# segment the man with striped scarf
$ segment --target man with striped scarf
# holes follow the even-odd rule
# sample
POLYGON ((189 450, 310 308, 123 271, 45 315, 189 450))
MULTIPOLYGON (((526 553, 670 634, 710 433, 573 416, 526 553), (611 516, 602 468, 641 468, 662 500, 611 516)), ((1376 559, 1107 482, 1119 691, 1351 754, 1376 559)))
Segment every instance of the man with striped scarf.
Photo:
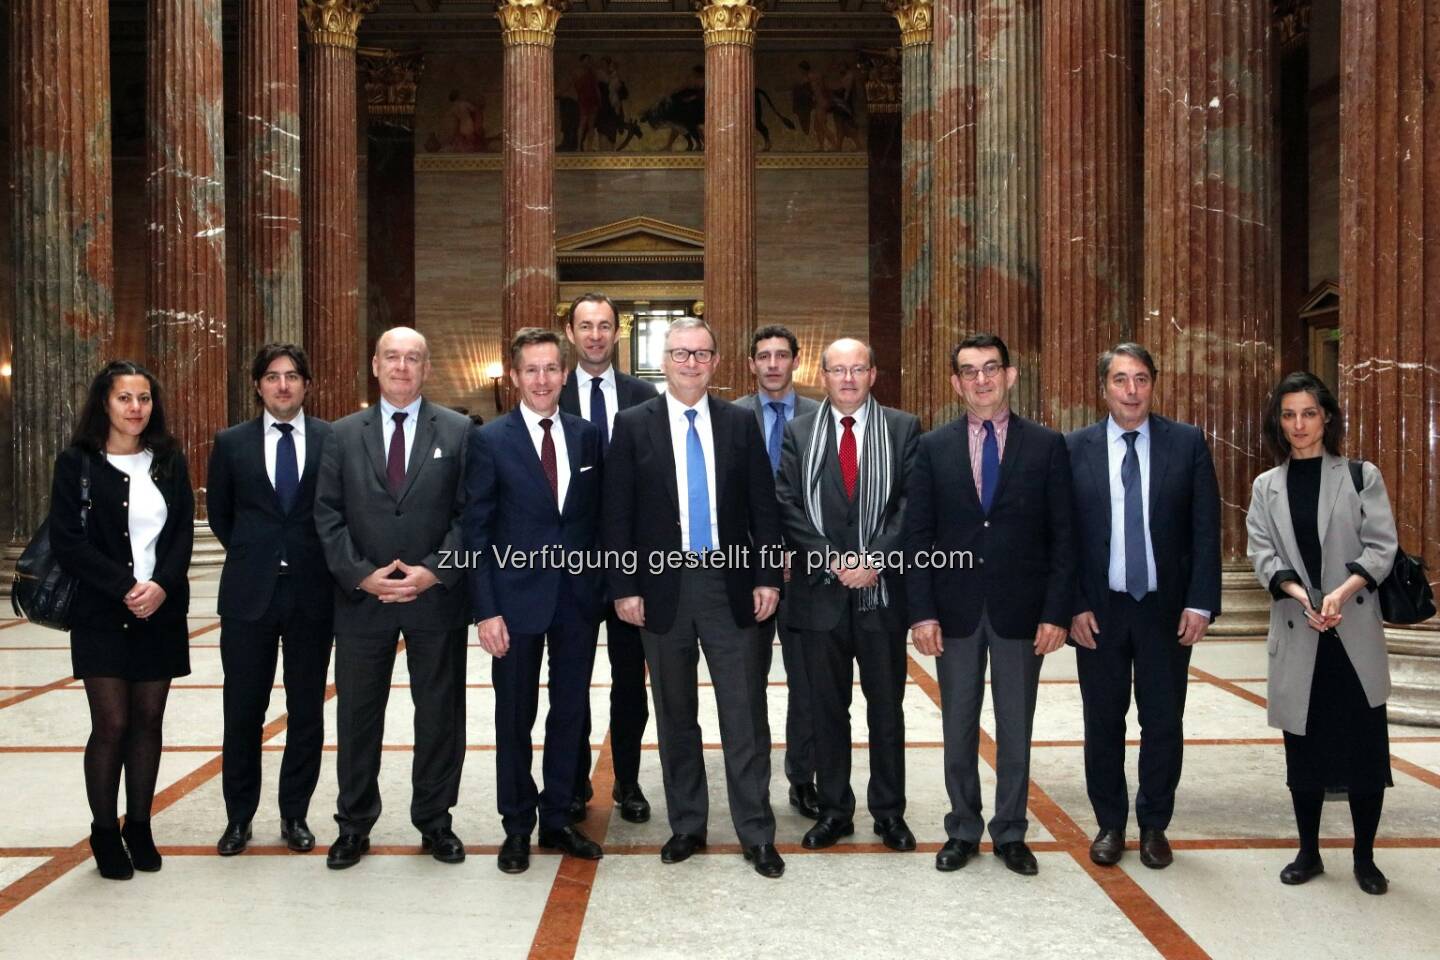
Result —
POLYGON ((918 446, 921 425, 914 415, 879 405, 870 393, 877 376, 873 350, 859 340, 841 339, 828 346, 820 358, 827 396, 817 412, 796 418, 786 426, 777 486, 788 549, 795 551, 788 597, 791 621, 799 635, 809 680, 821 818, 802 838, 806 849, 826 848, 854 832, 855 797, 850 785, 852 661, 858 662, 869 727, 870 775, 867 800, 876 833, 891 850, 913 851, 916 840, 905 822, 904 723, 902 704, 905 685, 907 616, 903 576, 900 569, 886 569, 882 557, 900 550, 904 526, 905 486, 918 446))

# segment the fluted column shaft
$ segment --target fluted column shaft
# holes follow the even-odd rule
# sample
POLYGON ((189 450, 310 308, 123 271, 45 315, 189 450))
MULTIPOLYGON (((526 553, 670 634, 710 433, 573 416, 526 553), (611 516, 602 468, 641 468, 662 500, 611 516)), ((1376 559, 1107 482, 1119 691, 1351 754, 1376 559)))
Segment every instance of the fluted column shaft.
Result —
POLYGON ((933 422, 942 423, 958 415, 960 405, 949 383, 949 352, 973 327, 975 247, 976 237, 975 18, 976 0, 935 0, 933 63, 933 158, 931 288, 932 339, 935 353, 930 372, 933 422))
POLYGON ((1041 410, 1046 423, 1065 432, 1093 421, 1103 409, 1092 360, 1131 333, 1139 297, 1137 182, 1134 153, 1139 119, 1137 112, 1132 0, 1051 0, 1043 7, 1044 47, 1043 227, 1041 237, 1041 263, 1044 286, 1041 410))
MULTIPOLYGON (((239 166, 235 204, 235 315, 230 318, 231 336, 238 342, 235 354, 244 369, 264 342, 303 342, 301 148, 299 40, 298 6, 293 0, 241 0, 239 8, 239 81, 237 89, 237 157, 239 166)), ((235 376, 231 386, 231 412, 236 420, 250 413, 253 388, 248 376, 235 376)))
POLYGON ((902 359, 902 396, 904 408, 917 414, 928 427, 938 402, 934 376, 935 365, 946 363, 944 348, 934 349, 930 307, 931 289, 931 192, 933 159, 931 81, 933 47, 932 6, 929 0, 913 0, 890 6, 900 24, 902 41, 901 253, 902 359))
POLYGON ((13 325, 15 535, 27 538, 47 515, 54 459, 68 442, 89 383, 104 361, 114 328, 108 7, 102 0, 78 0, 59 6, 51 0, 12 0, 10 29, 13 207, 15 310, 13 325))
POLYGON ((1145 32, 1144 299, 1137 339, 1153 352, 1160 368, 1157 390, 1158 411, 1198 425, 1210 440, 1222 492, 1222 558, 1241 562, 1245 554, 1244 512, 1253 478, 1270 463, 1261 450, 1262 401, 1273 381, 1274 240, 1271 222, 1275 187, 1272 157, 1270 6, 1268 0, 1149 0, 1145 32))
POLYGON ((901 232, 900 228, 901 172, 901 69, 899 49, 891 49, 882 53, 862 55, 868 114, 867 137, 867 159, 869 270, 869 341, 882 374, 873 388, 877 401, 890 406, 902 406, 902 315, 900 289, 901 232))

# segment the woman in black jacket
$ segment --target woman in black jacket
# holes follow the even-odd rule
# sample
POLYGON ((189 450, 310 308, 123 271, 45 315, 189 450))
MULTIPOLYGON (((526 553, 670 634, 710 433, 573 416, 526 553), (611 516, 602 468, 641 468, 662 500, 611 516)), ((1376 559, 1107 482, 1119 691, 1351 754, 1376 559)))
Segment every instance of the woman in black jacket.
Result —
POLYGON ((72 614, 71 641, 73 674, 84 683, 93 723, 84 758, 86 789, 93 820, 90 844, 100 872, 109 879, 128 879, 135 869, 154 872, 162 866, 149 826, 160 753, 163 715, 172 678, 189 674, 187 615, 189 596, 187 576, 193 541, 193 498, 186 460, 166 428, 159 386, 152 374, 137 364, 120 360, 107 365, 94 379, 71 443, 56 459, 49 520, 52 548, 61 567, 79 581, 72 614), (126 783, 126 821, 123 831, 118 827, 117 800, 122 768, 126 783), (91 506, 83 518, 82 487, 87 476, 91 506))

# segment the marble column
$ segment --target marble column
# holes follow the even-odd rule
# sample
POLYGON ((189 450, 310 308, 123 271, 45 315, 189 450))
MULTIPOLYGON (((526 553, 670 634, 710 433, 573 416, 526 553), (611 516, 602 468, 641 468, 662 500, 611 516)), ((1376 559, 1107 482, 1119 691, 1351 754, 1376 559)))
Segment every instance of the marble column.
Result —
POLYGON ((1043 421, 1065 432, 1094 421, 1104 411, 1093 363, 1100 353, 1131 335, 1139 299, 1138 170, 1134 163, 1139 120, 1131 0, 1049 0, 1043 8, 1044 110, 1041 264, 1044 286, 1041 387, 1043 421))
POLYGON ((67 444, 91 380, 106 361, 114 326, 108 5, 101 0, 76 0, 62 7, 51 0, 12 0, 10 21, 12 226, 15 292, 13 328, 13 483, 16 539, 27 540, 47 514, 55 457, 67 444))
POLYGON ((362 16, 376 8, 379 0, 302 0, 300 11, 305 27, 306 61, 302 85, 302 177, 303 317, 304 339, 317 386, 306 408, 323 419, 336 419, 358 409, 363 396, 361 342, 358 310, 356 37, 362 16))
POLYGON ((918 415, 926 427, 931 425, 940 396, 935 388, 934 367, 945 362, 944 347, 934 350, 930 307, 931 289, 931 195, 933 157, 931 83, 933 33, 931 0, 905 0, 888 4, 901 29, 902 90, 901 205, 902 407, 918 415))
POLYGON ((869 341, 881 372, 873 390, 878 402, 897 407, 904 403, 901 390, 902 374, 901 236, 900 187, 901 163, 901 71, 899 50, 893 48, 884 52, 863 54, 860 60, 865 83, 868 118, 867 135, 868 222, 869 260, 869 341))
POLYGON ((152 0, 147 8, 146 105, 147 202, 148 206, 146 312, 147 341, 156 374, 167 397, 168 426, 188 457, 198 516, 204 516, 207 466, 215 432, 228 425, 225 266, 225 224, 221 0, 152 0))
MULTIPOLYGON (((229 323, 237 368, 244 371, 261 346, 268 342, 303 343, 302 233, 300 85, 298 5, 292 0, 240 0, 238 20, 239 47, 236 126, 238 171, 234 213, 235 312, 229 323)), ((231 415, 237 421, 253 412, 253 387, 248 375, 231 377, 231 415)))
POLYGON ((949 352, 973 327, 976 228, 975 27, 976 0, 935 0, 932 66, 933 102, 932 129, 934 147, 931 201, 931 304, 933 357, 929 368, 932 422, 941 424, 959 415, 962 408, 950 384, 949 352))
POLYGON ((756 27, 761 14, 757 0, 708 0, 697 10, 703 29, 705 52, 705 241, 704 264, 705 316, 716 334, 720 362, 712 385, 730 400, 749 391, 750 377, 746 363, 751 334, 756 327, 757 295, 755 252, 755 196, 754 55, 756 27))
MULTIPOLYGON (((1347 453, 1373 461, 1381 470, 1394 510, 1401 547, 1428 560, 1432 580, 1440 577, 1440 320, 1440 93, 1436 89, 1436 65, 1440 63, 1440 0, 1349 0, 1342 6, 1341 125, 1341 375, 1348 432, 1347 453)), ((1393 721, 1440 725, 1440 625, 1433 621, 1415 627, 1387 629, 1394 685, 1389 711, 1393 721)))

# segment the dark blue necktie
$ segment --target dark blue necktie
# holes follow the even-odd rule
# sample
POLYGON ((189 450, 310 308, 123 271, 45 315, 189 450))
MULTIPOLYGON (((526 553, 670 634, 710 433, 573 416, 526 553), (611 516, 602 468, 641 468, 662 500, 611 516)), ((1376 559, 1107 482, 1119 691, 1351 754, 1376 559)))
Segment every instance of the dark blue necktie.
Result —
POLYGON ((1148 568, 1140 465, 1136 448, 1137 431, 1129 431, 1123 435, 1127 448, 1121 465, 1121 477, 1124 490, 1125 570, 1126 591, 1138 602, 1148 593, 1148 568))
POLYGON ((780 469, 783 433, 785 422, 785 407, 783 402, 772 402, 767 403, 774 416, 774 421, 772 425, 768 439, 767 448, 773 471, 778 473, 780 469))
POLYGON ((990 511, 998 484, 1000 463, 997 438, 992 420, 986 420, 983 424, 985 435, 983 443, 981 462, 981 505, 986 514, 990 511))
POLYGON ((690 540, 689 549, 696 552, 712 549, 707 473, 703 450, 695 423, 697 411, 692 409, 684 411, 689 423, 686 441, 686 458, 688 505, 688 524, 690 540))
POLYGON ((289 513, 299 492, 299 479, 298 462, 295 442, 292 433, 294 428, 291 423, 278 423, 274 425, 281 433, 276 449, 275 472, 275 489, 282 512, 289 513))
POLYGON ((589 420, 598 427, 600 432, 602 453, 608 449, 608 425, 607 408, 602 386, 602 378, 596 377, 591 380, 591 391, 589 420))

